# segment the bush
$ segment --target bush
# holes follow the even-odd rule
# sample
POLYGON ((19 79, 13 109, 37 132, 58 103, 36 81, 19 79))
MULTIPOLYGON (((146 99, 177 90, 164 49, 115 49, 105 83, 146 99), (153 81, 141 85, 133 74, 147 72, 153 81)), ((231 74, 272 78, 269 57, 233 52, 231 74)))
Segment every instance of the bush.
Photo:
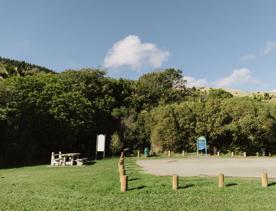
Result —
POLYGON ((116 155, 120 154, 121 149, 122 145, 120 138, 117 132, 115 132, 111 137, 111 141, 110 148, 112 155, 116 155))

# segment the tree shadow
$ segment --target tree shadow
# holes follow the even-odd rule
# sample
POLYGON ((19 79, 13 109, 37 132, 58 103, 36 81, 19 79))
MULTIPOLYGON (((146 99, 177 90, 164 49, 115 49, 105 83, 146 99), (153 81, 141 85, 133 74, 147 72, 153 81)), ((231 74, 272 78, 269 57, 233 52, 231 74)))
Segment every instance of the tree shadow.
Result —
POLYGON ((143 185, 141 186, 130 188, 127 189, 131 191, 132 190, 140 190, 145 188, 146 186, 143 185))
POLYGON ((226 187, 237 186, 239 184, 235 183, 230 183, 225 185, 226 187))
POLYGON ((276 185, 276 182, 271 182, 273 183, 269 183, 268 186, 272 186, 276 185))
POLYGON ((178 189, 185 189, 196 186, 193 184, 188 184, 184 186, 179 186, 178 189))

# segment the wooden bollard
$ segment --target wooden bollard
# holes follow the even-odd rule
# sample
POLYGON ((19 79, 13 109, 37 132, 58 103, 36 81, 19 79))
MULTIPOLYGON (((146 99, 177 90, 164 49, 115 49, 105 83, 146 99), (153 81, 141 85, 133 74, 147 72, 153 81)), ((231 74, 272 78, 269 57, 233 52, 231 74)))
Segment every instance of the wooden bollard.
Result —
POLYGON ((140 150, 138 150, 137 153, 137 157, 140 158, 140 150))
POLYGON ((173 175, 172 180, 172 188, 173 190, 177 190, 178 188, 178 176, 177 175, 173 175))
POLYGON ((120 157, 119 160, 118 164, 120 165, 124 165, 124 158, 120 157))
POLYGON ((262 173, 261 176, 261 183, 262 187, 268 187, 268 177, 267 173, 262 173))
POLYGON ((168 157, 171 157, 171 151, 168 151, 168 157))
POLYGON ((259 152, 258 153, 257 151, 256 156, 259 157, 259 152))
POLYGON ((220 152, 218 150, 217 154, 218 158, 220 156, 220 152))
POLYGON ((121 192, 126 192, 128 187, 128 176, 125 175, 121 176, 121 180, 120 178, 121 184, 121 192))
POLYGON ((232 151, 231 156, 234 157, 234 152, 233 153, 232 151))
POLYGON ((125 170, 122 166, 120 169, 119 167, 119 175, 121 176, 125 175, 125 170))
POLYGON ((218 183, 218 187, 222 188, 223 186, 224 188, 224 174, 220 173, 222 174, 219 174, 218 183))
POLYGON ((185 155, 185 151, 183 149, 182 154, 183 158, 185 155))
POLYGON ((243 155, 245 157, 247 157, 246 152, 244 152, 243 155))

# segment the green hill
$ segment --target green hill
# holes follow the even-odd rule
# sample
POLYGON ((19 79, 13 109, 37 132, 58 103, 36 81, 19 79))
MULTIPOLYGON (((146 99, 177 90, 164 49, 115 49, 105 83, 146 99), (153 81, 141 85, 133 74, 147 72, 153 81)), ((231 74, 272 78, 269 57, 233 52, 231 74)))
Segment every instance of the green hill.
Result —
POLYGON ((16 76, 14 75, 21 76, 32 75, 40 72, 53 73, 55 72, 47 68, 32 64, 28 63, 24 61, 21 61, 0 57, 0 78, 6 78, 12 76, 16 76))

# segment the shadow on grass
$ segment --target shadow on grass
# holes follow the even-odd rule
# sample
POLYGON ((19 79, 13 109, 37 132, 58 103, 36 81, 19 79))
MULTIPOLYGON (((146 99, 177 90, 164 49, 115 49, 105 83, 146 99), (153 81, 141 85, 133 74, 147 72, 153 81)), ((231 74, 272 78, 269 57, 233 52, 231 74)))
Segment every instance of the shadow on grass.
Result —
POLYGON ((177 188, 181 189, 185 189, 196 186, 193 184, 188 184, 184 186, 180 186, 177 188))
POLYGON ((269 183, 268 186, 272 186, 276 185, 276 182, 271 182, 273 183, 269 183))
POLYGON ((137 190, 144 189, 146 186, 143 185, 141 186, 130 188, 127 189, 131 191, 132 190, 137 190))
POLYGON ((127 181, 132 181, 141 180, 141 178, 131 178, 127 181))
POLYGON ((97 162, 94 161, 88 161, 84 164, 88 166, 93 165, 97 162))
POLYGON ((239 184, 235 183, 230 183, 225 185, 226 187, 237 186, 239 184))

